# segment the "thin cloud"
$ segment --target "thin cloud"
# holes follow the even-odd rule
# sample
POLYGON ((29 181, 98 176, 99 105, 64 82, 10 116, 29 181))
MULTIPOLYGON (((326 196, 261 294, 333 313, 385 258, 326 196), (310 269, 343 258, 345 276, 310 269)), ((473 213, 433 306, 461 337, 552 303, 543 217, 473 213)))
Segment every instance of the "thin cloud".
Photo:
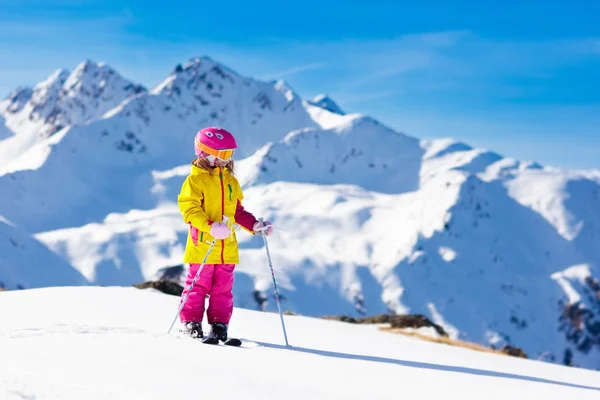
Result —
POLYGON ((90 40, 96 41, 122 38, 125 33, 125 28, 135 22, 135 19, 129 10, 125 9, 122 13, 110 16, 104 16, 91 18, 83 17, 66 21, 58 19, 52 20, 46 20, 42 18, 36 18, 24 20, 18 19, 4 20, 0 17, 0 39, 3 38, 12 42, 21 42, 37 44, 37 41, 44 40, 51 38, 55 40, 67 40, 70 42, 84 42, 88 45, 90 40))
POLYGON ((390 61, 388 65, 383 65, 375 70, 361 77, 346 83, 345 87, 358 87, 371 84, 416 70, 423 69, 430 65, 433 59, 431 55, 423 53, 413 53, 411 54, 403 54, 402 59, 398 60, 390 61))
POLYGON ((348 74, 344 79, 343 88, 365 86, 388 80, 396 76, 416 71, 437 67, 440 63, 443 54, 449 53, 458 48, 466 41, 468 42, 473 34, 467 31, 442 31, 417 34, 408 34, 387 40, 383 39, 373 40, 344 40, 320 43, 298 43, 288 47, 288 51, 295 55, 295 59, 301 59, 309 55, 326 60, 332 69, 337 69, 348 74))
POLYGON ((569 51, 579 55, 587 55, 596 56, 600 55, 600 38, 586 38, 588 39, 570 40, 565 42, 562 47, 569 51))
POLYGON ((308 71, 315 70, 323 69, 328 65, 323 62, 314 62, 316 63, 311 63, 294 67, 276 72, 265 74, 260 77, 261 79, 280 78, 308 71))
POLYGON ((335 100, 340 102, 341 104, 362 103, 389 97, 394 96, 402 92, 399 90, 385 90, 379 91, 365 93, 353 94, 333 94, 332 96, 335 100))

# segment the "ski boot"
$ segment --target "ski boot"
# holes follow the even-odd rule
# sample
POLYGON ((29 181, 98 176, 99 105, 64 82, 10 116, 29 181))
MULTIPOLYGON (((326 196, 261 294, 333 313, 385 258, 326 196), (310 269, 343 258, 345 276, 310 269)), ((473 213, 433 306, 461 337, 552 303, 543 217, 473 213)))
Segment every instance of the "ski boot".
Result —
POLYGON ((184 324, 184 332, 194 338, 198 338, 203 339, 202 323, 198 321, 189 321, 184 324))
POLYGON ((207 337, 202 340, 203 343, 216 345, 219 344, 219 341, 223 342, 224 345, 238 347, 242 345, 241 340, 236 338, 228 338, 228 325, 223 323, 215 323, 211 325, 211 331, 207 337))
POLYGON ((207 344, 217 344, 221 341, 224 342, 227 340, 227 333, 228 325, 223 323, 212 323, 211 326, 211 330, 208 336, 201 341, 207 344))

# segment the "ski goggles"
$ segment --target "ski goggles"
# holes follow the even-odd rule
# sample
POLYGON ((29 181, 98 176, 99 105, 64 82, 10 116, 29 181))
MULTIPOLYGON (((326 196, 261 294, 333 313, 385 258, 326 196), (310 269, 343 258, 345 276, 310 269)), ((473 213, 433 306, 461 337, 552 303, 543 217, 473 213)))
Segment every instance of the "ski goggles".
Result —
POLYGON ((216 157, 224 161, 228 161, 232 159, 235 150, 233 149, 223 149, 219 150, 217 149, 213 149, 209 147, 204 144, 199 142, 197 145, 200 150, 208 154, 216 157))

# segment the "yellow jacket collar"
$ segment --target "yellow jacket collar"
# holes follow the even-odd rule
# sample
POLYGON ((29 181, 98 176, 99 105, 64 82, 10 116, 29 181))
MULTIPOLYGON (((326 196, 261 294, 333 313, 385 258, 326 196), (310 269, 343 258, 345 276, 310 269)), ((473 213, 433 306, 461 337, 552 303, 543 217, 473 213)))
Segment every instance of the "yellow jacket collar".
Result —
MULTIPOLYGON (((206 174, 210 172, 206 170, 198 167, 193 164, 191 166, 192 168, 191 173, 194 174, 206 174)), ((226 174, 230 173, 230 170, 226 167, 224 167, 220 169, 226 174)), ((218 171, 219 167, 215 167, 214 170, 218 171)))

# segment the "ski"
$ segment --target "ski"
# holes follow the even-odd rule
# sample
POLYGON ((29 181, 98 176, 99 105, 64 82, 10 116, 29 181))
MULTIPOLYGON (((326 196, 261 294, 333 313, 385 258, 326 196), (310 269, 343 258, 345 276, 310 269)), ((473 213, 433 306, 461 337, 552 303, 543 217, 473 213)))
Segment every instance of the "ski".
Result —
MULTIPOLYGON (((230 338, 223 342, 223 345, 229 346, 238 347, 242 345, 242 343, 240 339, 232 338, 230 338)), ((201 340, 204 344, 218 345, 220 341, 216 338, 210 337, 208 337, 201 340)))
POLYGON ((201 342, 205 344, 217 345, 219 344, 219 340, 217 338, 211 337, 207 337, 202 339, 201 338, 201 342))
POLYGON ((224 343, 224 345, 237 347, 241 346, 242 343, 240 339, 234 338, 228 338, 224 343))
MULTIPOLYGON (((203 337, 193 336, 187 331, 183 329, 179 329, 180 333, 193 339, 198 340, 205 344, 218 345, 220 341, 218 338, 210 336, 203 337)), ((227 338, 223 343, 223 345, 235 347, 239 347, 244 343, 240 339, 234 338, 227 338)))

